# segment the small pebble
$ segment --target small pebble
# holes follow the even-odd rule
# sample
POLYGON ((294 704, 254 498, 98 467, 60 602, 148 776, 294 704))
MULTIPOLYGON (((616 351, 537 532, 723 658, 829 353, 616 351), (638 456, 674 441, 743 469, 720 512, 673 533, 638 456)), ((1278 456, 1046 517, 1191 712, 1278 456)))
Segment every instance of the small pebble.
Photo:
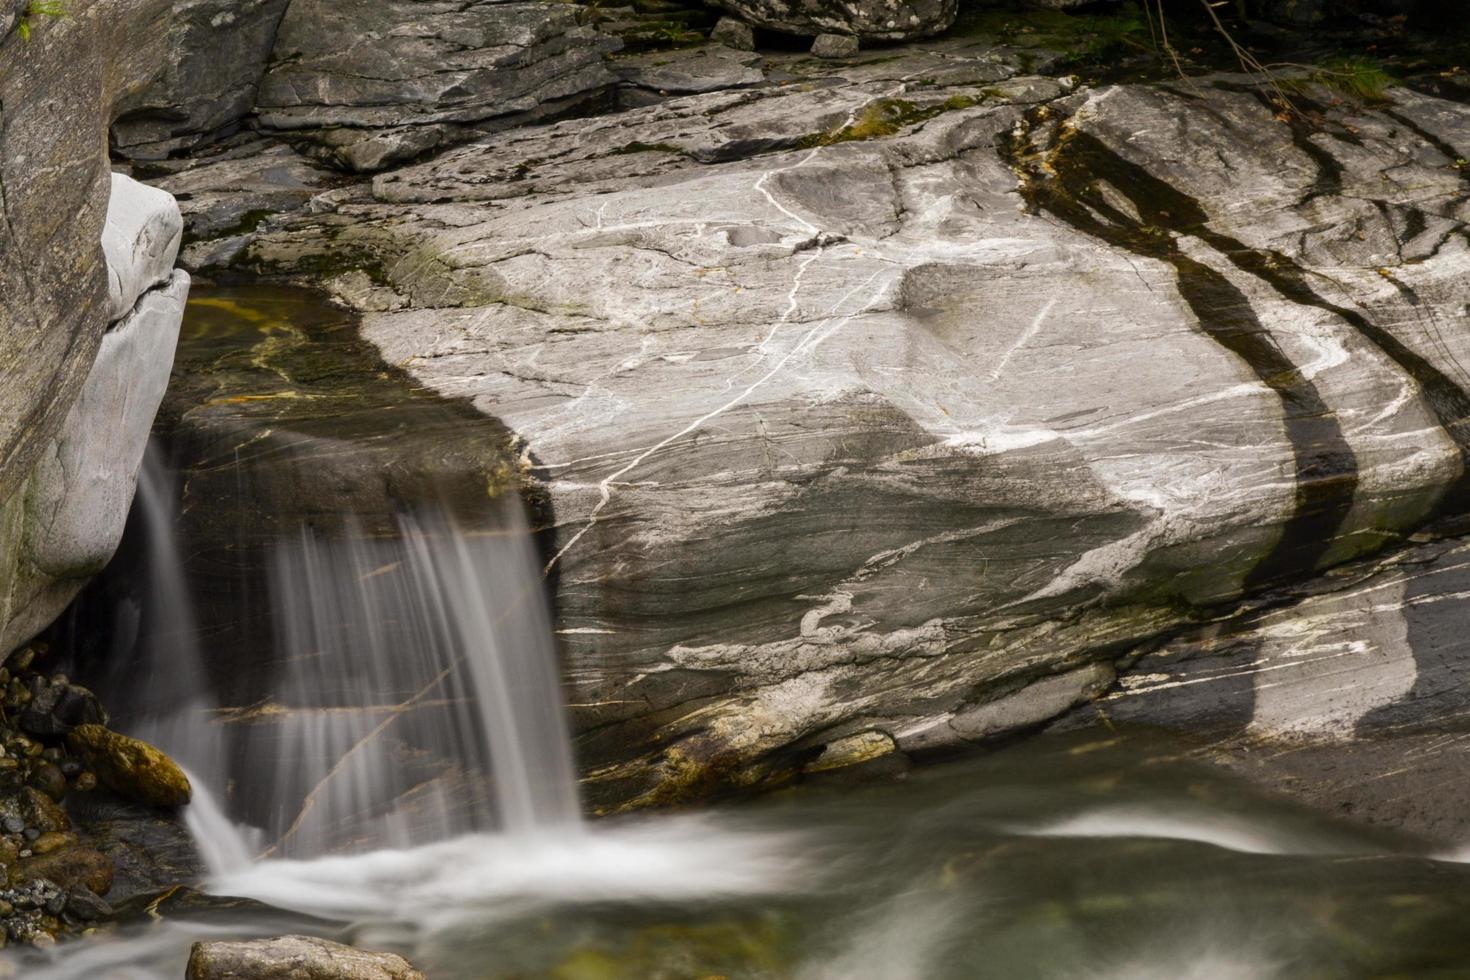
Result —
POLYGON ((6 832, 14 834, 19 833, 25 830, 25 825, 23 820, 15 815, 7 816, 0 820, 0 824, 6 832))

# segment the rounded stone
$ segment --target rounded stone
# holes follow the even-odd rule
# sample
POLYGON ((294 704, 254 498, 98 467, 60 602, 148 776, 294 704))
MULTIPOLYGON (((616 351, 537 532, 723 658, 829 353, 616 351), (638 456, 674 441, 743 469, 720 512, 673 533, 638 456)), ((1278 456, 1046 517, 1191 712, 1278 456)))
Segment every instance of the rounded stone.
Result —
POLYGON ((828 33, 817 36, 810 51, 814 57, 831 60, 837 60, 855 57, 859 53, 860 47, 858 38, 852 35, 832 34, 828 33))
POLYGON ((68 736, 67 745, 103 783, 119 794, 153 806, 169 807, 187 805, 191 796, 191 788, 186 775, 166 754, 150 744, 110 730, 100 725, 86 724, 75 727, 68 736))

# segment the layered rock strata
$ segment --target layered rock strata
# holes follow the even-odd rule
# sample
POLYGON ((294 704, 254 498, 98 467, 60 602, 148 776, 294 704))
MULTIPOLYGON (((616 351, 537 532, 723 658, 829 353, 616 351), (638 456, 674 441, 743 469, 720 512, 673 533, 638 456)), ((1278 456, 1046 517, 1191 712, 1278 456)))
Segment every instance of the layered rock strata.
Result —
POLYGON ((267 129, 310 133, 341 166, 360 171, 376 170, 474 135, 476 127, 500 127, 560 111, 607 88, 612 82, 602 56, 616 46, 612 39, 581 23, 577 6, 542 2, 426 2, 391 0, 367 5, 351 0, 294 0, 280 25, 271 67, 263 80, 257 102, 258 122, 267 129))
POLYGON ((836 68, 796 56, 768 56, 759 68, 787 83, 681 96, 609 117, 507 132, 316 198, 311 212, 265 221, 235 253, 235 266, 272 273, 309 270, 365 313, 364 330, 390 363, 504 421, 525 442, 558 523, 549 561, 593 796, 605 804, 648 803, 785 776, 850 740, 921 752, 1035 725, 1107 689, 1117 656, 1216 605, 1373 550, 1464 500, 1463 316, 1468 252, 1457 148, 1470 145, 1470 112, 1402 89, 1391 107, 1334 107, 1300 96, 1319 122, 1287 121, 1240 77, 1074 90, 1074 82, 1024 74, 1005 51, 974 39, 912 46, 836 68))
POLYGON ((289 4, 286 0, 173 0, 164 25, 166 40, 157 72, 144 89, 128 96, 110 132, 113 152, 129 159, 158 160, 204 144, 236 131, 253 109, 258 88, 274 47, 277 27, 289 4))

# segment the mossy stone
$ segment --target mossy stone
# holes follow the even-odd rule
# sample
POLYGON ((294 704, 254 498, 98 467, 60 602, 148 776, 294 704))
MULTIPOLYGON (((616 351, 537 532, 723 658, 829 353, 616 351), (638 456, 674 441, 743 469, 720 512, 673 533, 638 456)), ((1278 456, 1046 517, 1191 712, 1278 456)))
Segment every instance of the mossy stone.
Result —
POLYGON ((100 725, 88 724, 74 728, 67 738, 67 745, 105 785, 121 795, 154 806, 167 807, 187 805, 191 796, 191 788, 187 776, 165 753, 150 744, 110 730, 100 725))

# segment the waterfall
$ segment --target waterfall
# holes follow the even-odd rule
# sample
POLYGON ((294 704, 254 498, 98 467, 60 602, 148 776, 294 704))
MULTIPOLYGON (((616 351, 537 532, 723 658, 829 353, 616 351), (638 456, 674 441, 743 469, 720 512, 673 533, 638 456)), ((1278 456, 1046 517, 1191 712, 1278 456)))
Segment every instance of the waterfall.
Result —
POLYGON ((269 587, 277 631, 277 652, 286 663, 272 706, 296 750, 278 760, 271 797, 303 803, 281 832, 282 853, 301 855, 323 853, 350 827, 355 839, 402 847, 496 826, 506 833, 523 835, 577 827, 579 809, 572 758, 559 690, 553 641, 536 557, 519 507, 509 508, 502 530, 471 532, 441 513, 403 515, 393 536, 374 537, 350 520, 340 537, 305 530, 273 549, 269 587), (495 789, 488 799, 480 790, 487 769, 495 789))
POLYGON ((187 820, 213 873, 236 870, 253 854, 298 858, 428 844, 468 833, 492 831, 519 838, 576 833, 581 823, 575 772, 559 686, 556 655, 538 560, 519 500, 504 501, 490 527, 463 526, 443 507, 420 507, 397 517, 391 531, 370 531, 349 516, 330 532, 303 526, 270 545, 265 562, 266 592, 241 588, 240 603, 264 601, 264 609, 241 609, 239 617, 268 617, 275 640, 250 663, 214 663, 193 615, 173 479, 157 450, 150 450, 139 484, 137 505, 146 563, 141 629, 127 670, 115 669, 108 689, 124 691, 123 729, 160 746, 188 769, 196 789, 187 820))

